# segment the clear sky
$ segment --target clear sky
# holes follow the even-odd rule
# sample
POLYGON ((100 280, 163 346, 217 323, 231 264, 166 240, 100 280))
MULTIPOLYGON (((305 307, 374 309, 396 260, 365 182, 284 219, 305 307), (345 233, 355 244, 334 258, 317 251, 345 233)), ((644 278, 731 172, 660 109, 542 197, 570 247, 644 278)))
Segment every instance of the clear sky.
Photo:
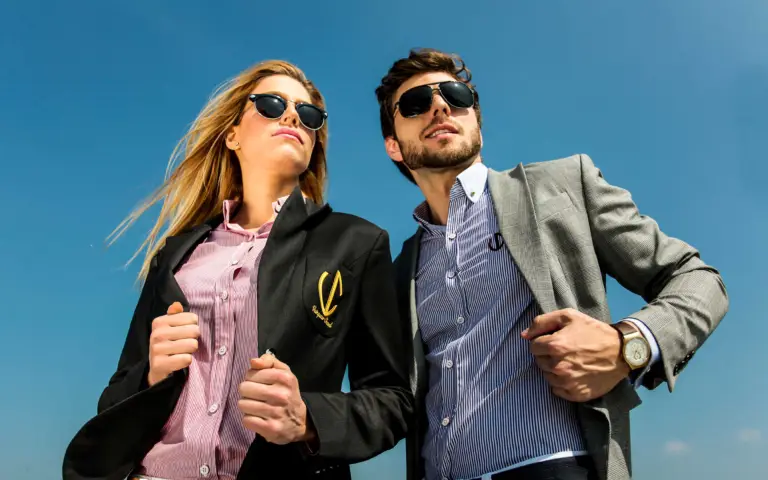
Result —
MULTIPOLYGON (((0 240, 0 326, 4 345, 0 352, 0 477, 18 480, 58 479, 63 450, 78 428, 95 412, 97 397, 114 369, 138 292, 134 286, 138 263, 122 268, 150 224, 148 217, 109 250, 105 238, 133 206, 160 183, 172 148, 216 85, 260 59, 279 58, 295 61, 317 83, 327 99, 330 116, 330 203, 335 209, 361 215, 390 231, 394 253, 415 228, 411 213, 421 194, 399 176, 383 150, 373 89, 393 61, 418 45, 462 53, 474 73, 484 111, 485 162, 494 169, 581 153, 590 155, 609 181, 629 189, 643 212, 654 217, 665 231, 698 247, 705 261, 721 270, 731 297, 731 309, 722 324, 685 370, 675 390, 640 391, 644 403, 632 413, 635 479, 684 479, 756 478, 768 470, 768 381, 765 351, 766 239, 768 232, 768 48, 768 6, 761 0, 651 0, 643 2, 580 1, 364 2, 214 2, 200 1, 62 2, 29 0, 0 3, 0 204, 6 206, 0 240)), ((355 479, 403 479, 403 445, 354 469, 355 479)), ((610 305, 615 318, 636 311, 642 300, 609 283, 610 305)))

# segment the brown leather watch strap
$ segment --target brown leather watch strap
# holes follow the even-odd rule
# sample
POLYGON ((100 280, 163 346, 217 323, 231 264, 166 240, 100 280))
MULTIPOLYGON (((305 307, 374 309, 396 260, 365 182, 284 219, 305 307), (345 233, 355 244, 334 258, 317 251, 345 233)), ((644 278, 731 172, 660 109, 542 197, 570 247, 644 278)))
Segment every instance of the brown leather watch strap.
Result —
POLYGON ((628 322, 621 321, 613 325, 623 335, 621 336, 626 336, 635 333, 639 333, 639 330, 633 325, 628 322))

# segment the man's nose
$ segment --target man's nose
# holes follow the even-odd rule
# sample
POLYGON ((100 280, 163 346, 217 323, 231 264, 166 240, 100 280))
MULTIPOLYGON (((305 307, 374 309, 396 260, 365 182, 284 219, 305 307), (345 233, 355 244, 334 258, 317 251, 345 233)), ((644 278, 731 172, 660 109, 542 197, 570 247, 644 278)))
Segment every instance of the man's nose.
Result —
POLYGON ((439 91, 436 88, 433 92, 433 96, 431 108, 430 110, 433 117, 442 114, 445 116, 450 116, 451 112, 451 108, 449 104, 445 101, 439 91))

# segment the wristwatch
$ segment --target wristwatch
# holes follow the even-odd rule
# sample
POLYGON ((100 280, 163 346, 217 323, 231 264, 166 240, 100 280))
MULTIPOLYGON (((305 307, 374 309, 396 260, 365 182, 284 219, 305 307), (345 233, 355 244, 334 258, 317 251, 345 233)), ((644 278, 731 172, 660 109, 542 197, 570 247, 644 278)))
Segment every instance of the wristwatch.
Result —
POLYGON ((649 363, 651 355, 651 349, 648 342, 639 330, 628 322, 622 321, 612 325, 618 332, 622 343, 621 352, 623 358, 632 371, 643 368, 649 363))

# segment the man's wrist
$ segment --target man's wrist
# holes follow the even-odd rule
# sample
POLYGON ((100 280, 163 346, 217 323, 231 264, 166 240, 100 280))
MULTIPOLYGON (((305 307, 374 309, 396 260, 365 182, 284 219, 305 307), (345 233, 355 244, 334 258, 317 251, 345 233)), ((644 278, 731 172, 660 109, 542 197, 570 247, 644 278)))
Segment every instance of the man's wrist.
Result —
POLYGON ((624 319, 612 325, 618 333, 621 351, 620 355, 623 363, 628 367, 628 374, 644 371, 652 364, 656 356, 652 342, 656 342, 654 338, 649 339, 644 329, 639 326, 634 319, 624 319), (632 360, 627 359, 627 355, 631 356, 632 360))
POLYGON ((618 355, 618 359, 616 365, 616 370, 621 373, 622 377, 627 377, 631 375, 632 371, 631 367, 626 360, 623 353, 624 345, 622 333, 618 329, 614 328, 616 332, 615 340, 617 345, 618 355))
MULTIPOLYGON (((638 333, 644 337, 644 336, 641 330, 633 323, 625 319, 624 319, 616 323, 629 326, 633 331, 638 333)), ((620 340, 623 344, 623 338, 620 333, 620 340)))
POLYGON ((660 348, 654 333, 640 320, 630 317, 625 317, 622 321, 635 327, 643 338, 645 339, 650 349, 650 359, 646 367, 647 368, 653 365, 660 360, 661 356, 660 348))

